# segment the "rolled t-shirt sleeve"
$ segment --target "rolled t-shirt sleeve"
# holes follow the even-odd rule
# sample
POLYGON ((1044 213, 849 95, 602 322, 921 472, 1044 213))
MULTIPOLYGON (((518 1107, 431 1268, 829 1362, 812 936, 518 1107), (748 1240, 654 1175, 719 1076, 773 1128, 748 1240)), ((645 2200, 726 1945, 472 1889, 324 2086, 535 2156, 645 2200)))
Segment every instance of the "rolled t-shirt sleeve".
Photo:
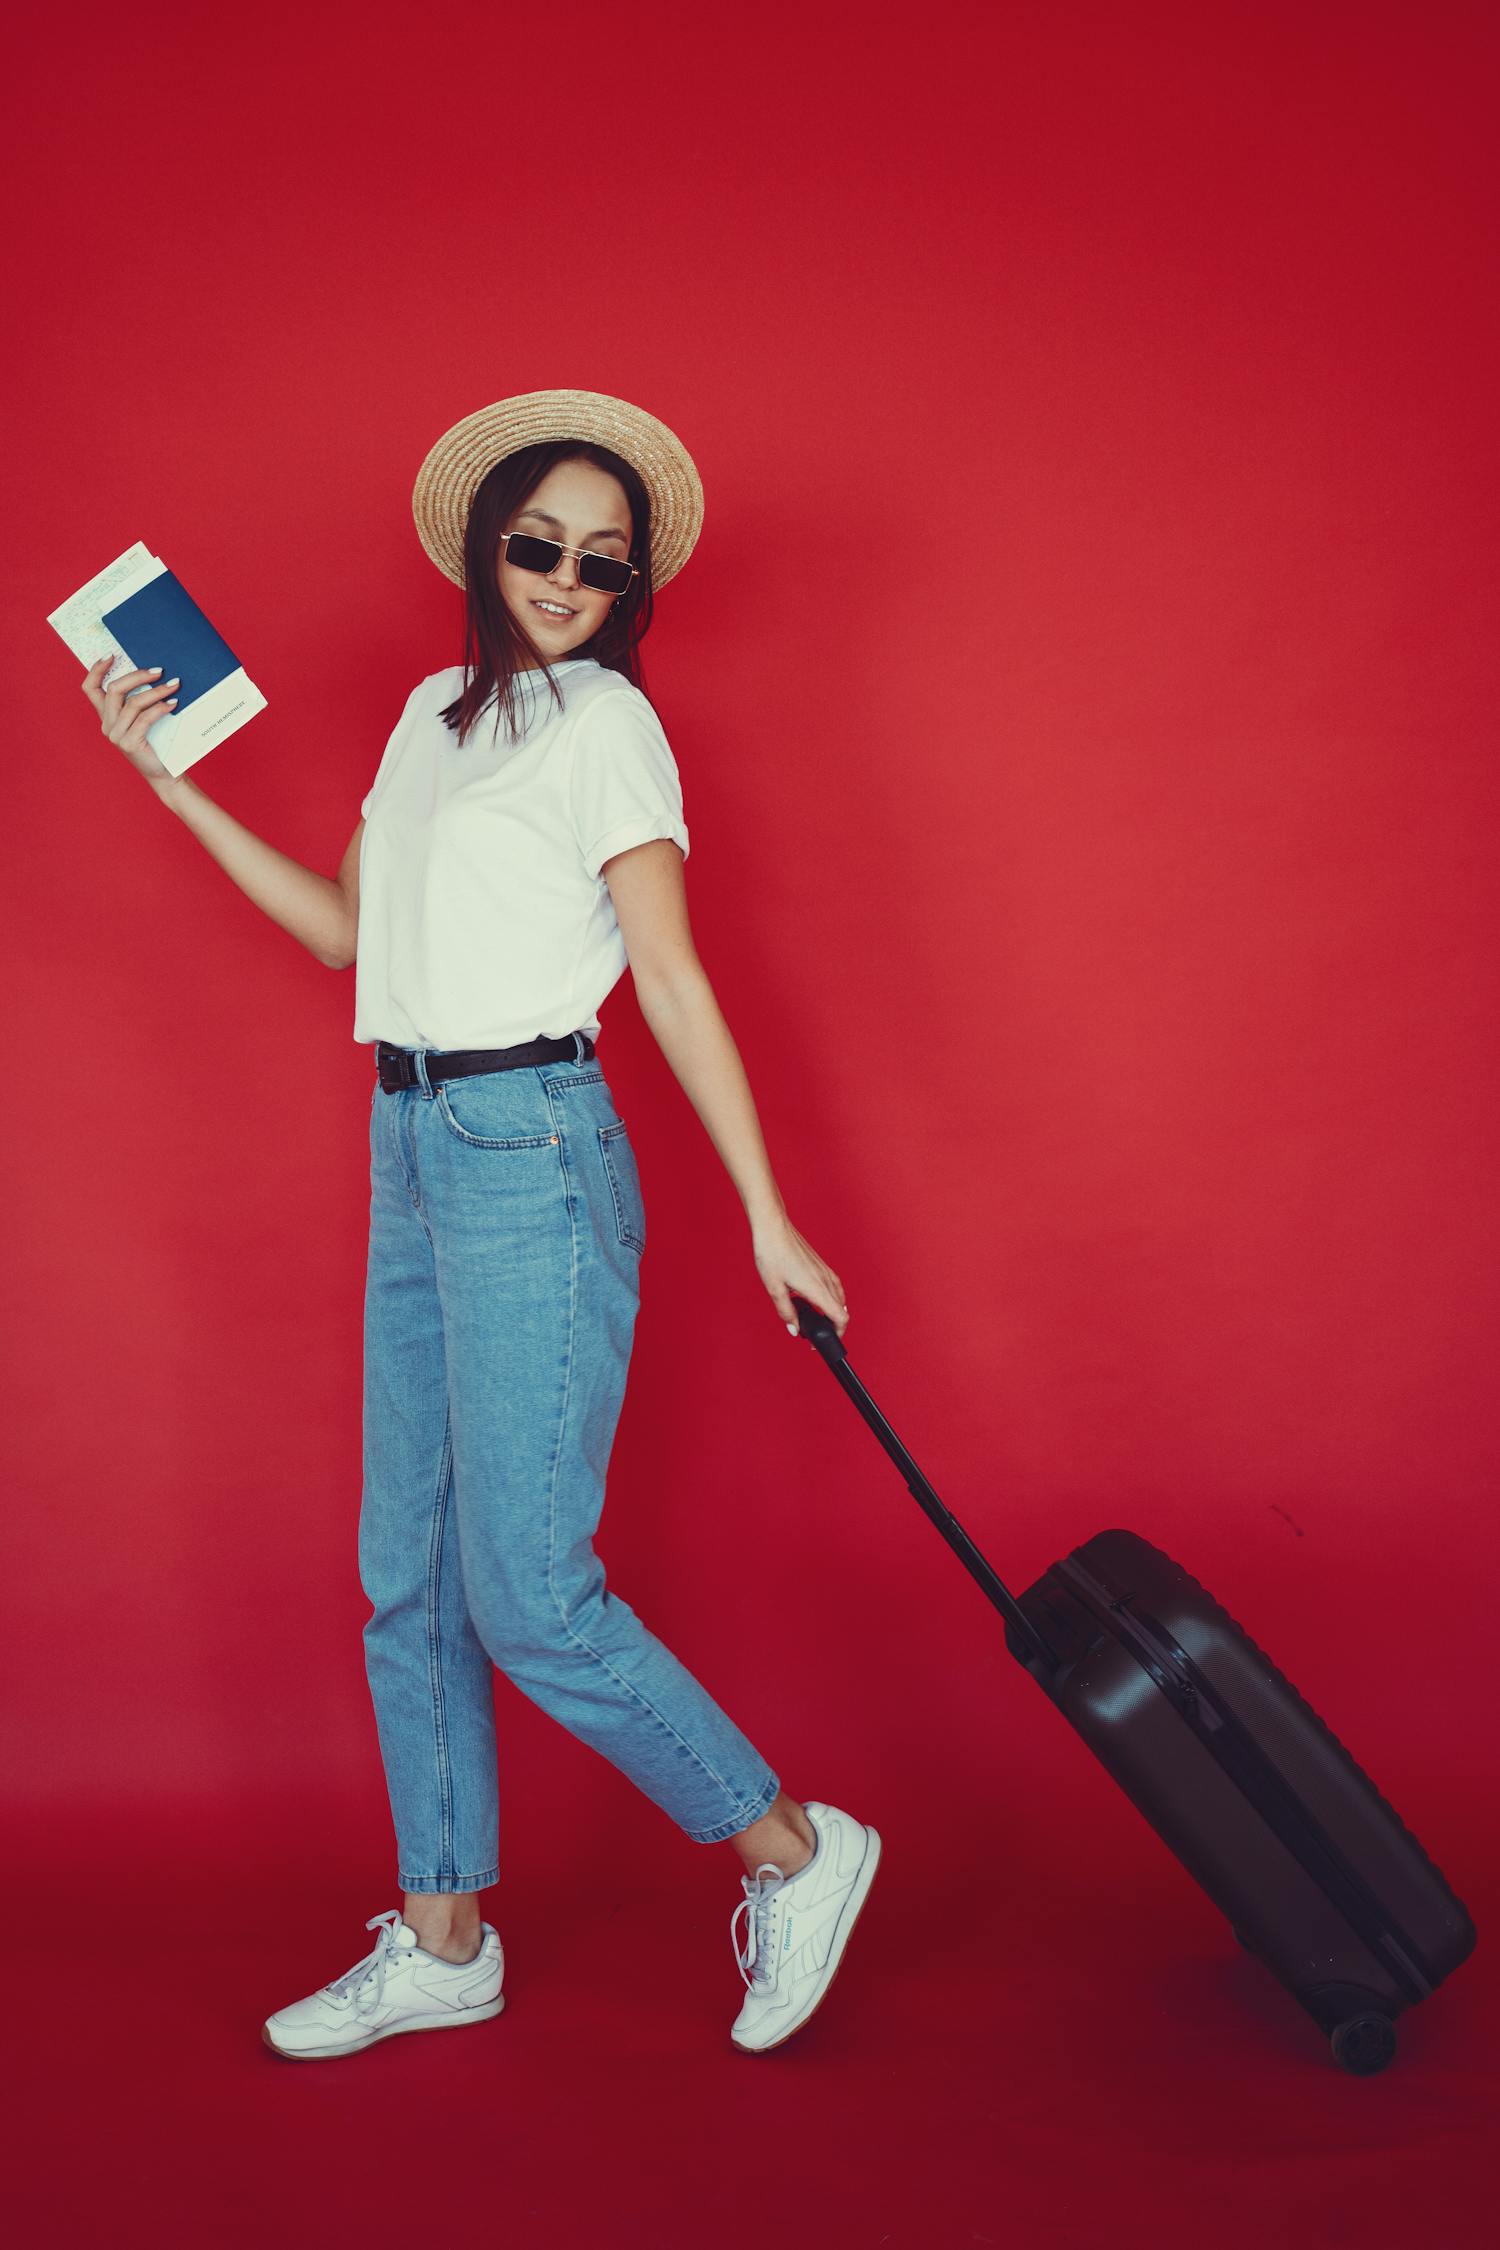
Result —
POLYGON ((370 787, 360 805, 361 817, 367 819, 384 780, 393 766, 410 731, 419 702, 430 682, 423 679, 410 693, 400 716, 387 741, 370 787))
POLYGON ((683 795, 677 765, 658 716, 644 694, 632 687, 600 695, 580 714, 574 735, 570 790, 571 815, 578 847, 589 874, 597 880, 606 859, 636 844, 660 838, 675 840, 686 859, 690 841, 683 815, 683 795))

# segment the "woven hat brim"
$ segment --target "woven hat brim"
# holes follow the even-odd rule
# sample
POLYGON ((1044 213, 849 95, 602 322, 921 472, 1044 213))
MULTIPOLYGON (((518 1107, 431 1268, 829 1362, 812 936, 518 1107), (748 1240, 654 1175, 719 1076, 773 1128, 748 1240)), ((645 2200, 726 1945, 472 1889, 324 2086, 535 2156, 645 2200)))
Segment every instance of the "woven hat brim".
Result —
POLYGON ((655 416, 621 399, 592 391, 552 389, 506 397, 461 418, 434 443, 418 471, 411 502, 417 531, 428 557, 455 585, 464 586, 463 541, 469 510, 478 485, 499 459, 528 444, 574 438, 603 444, 636 468, 651 499, 652 592, 670 580, 688 559, 703 524, 703 487, 692 458, 678 437, 655 416))

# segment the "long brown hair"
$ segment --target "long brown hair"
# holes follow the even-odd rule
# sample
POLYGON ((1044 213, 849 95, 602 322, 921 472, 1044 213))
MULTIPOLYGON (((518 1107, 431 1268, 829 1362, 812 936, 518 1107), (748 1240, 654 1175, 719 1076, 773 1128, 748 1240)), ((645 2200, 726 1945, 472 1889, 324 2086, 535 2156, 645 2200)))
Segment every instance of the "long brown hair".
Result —
POLYGON ((616 477, 626 492, 633 526, 629 557, 638 572, 591 639, 566 652, 570 658, 587 656, 625 676, 645 692, 639 644, 650 624, 652 609, 649 494, 636 469, 613 451, 595 442, 561 439, 524 446, 497 462, 480 482, 470 507, 464 537, 465 598, 464 681, 460 695, 438 715, 457 732, 460 748, 494 692, 497 719, 502 708, 511 741, 519 736, 516 673, 537 662, 559 708, 563 697, 552 668, 524 634, 503 600, 496 577, 500 537, 509 519, 557 462, 575 458, 593 462, 616 477))

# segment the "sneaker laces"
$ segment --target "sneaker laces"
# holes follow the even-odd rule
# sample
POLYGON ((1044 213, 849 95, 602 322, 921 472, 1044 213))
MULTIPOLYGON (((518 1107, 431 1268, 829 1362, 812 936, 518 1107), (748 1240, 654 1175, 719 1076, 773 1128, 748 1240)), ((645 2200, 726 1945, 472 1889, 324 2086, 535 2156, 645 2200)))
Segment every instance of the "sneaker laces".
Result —
POLYGON ((387 1972, 394 1949, 396 1934, 404 1918, 401 1911, 392 1909, 366 1921, 366 1929, 381 1928, 373 1951, 352 1968, 322 1988, 338 2002, 349 2000, 356 2014, 375 2014, 382 2002, 387 1972), (373 1996, 365 2000, 373 1979, 373 1996))
POLYGON ((741 1879, 744 1897, 731 1916, 731 1939, 742 1979, 750 1990, 774 1988, 776 1964, 772 1947, 771 1924, 774 1897, 787 1878, 776 1863, 762 1862, 753 1875, 745 1874, 741 1879), (746 1948, 741 1951, 736 1924, 741 1913, 746 1915, 746 1948), (768 1885, 760 1880, 767 1873, 776 1880, 768 1885), (754 1976, 747 1973, 761 1963, 754 1976))

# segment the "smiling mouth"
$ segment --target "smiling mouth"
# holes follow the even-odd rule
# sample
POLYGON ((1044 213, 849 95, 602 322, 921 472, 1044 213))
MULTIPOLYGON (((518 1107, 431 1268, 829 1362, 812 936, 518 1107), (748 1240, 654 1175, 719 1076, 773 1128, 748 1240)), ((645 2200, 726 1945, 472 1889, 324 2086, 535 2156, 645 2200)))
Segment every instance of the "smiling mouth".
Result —
POLYGON ((565 618, 576 615, 576 611, 561 605, 549 606, 540 601, 533 599, 532 606, 538 607, 542 614, 553 617, 561 621, 565 618))

